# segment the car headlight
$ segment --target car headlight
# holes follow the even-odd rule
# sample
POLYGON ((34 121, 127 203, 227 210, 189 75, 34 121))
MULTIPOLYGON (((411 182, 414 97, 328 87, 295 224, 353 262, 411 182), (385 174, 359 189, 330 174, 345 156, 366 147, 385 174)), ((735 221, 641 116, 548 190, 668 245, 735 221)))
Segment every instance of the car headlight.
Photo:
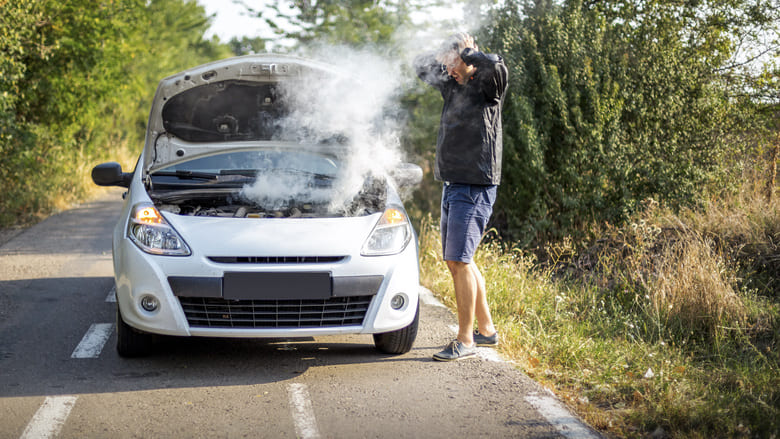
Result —
POLYGON ((143 251, 152 254, 161 255, 186 256, 191 254, 190 250, 185 242, 179 235, 167 222, 152 203, 140 203, 133 207, 128 225, 127 236, 132 241, 143 251))
POLYGON ((405 213, 401 208, 391 206, 386 209, 364 244, 360 254, 366 256, 389 255, 399 253, 404 250, 411 239, 412 235, 412 231, 411 226, 405 213))

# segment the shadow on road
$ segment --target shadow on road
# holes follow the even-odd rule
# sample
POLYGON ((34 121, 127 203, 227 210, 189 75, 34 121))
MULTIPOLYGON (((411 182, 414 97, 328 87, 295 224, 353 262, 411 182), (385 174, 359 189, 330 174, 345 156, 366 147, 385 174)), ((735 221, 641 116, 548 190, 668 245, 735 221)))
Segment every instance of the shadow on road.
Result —
POLYGON ((139 358, 120 358, 115 350, 116 338, 115 329, 97 358, 71 358, 71 354, 92 323, 115 323, 115 303, 105 302, 114 280, 109 277, 84 277, 79 278, 53 278, 0 281, 0 397, 117 392, 173 388, 250 385, 285 381, 296 377, 313 368, 328 367, 345 367, 376 372, 376 368, 410 362, 431 362, 429 350, 437 346, 423 346, 421 339, 409 354, 397 356, 380 353, 375 349, 371 335, 348 335, 311 338, 214 338, 157 336, 151 356, 139 358))

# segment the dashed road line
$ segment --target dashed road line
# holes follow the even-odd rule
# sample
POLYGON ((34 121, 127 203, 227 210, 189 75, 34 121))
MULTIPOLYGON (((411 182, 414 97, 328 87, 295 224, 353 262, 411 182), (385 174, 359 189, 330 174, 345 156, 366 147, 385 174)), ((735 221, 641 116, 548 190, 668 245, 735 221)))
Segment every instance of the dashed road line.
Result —
POLYGON ((32 439, 53 438, 58 435, 77 399, 77 396, 58 396, 56 397, 46 397, 43 403, 26 427, 19 439, 32 439))
POLYGON ((82 339, 73 352, 70 358, 97 358, 102 350, 105 344, 113 331, 113 323, 96 323, 91 325, 87 332, 82 339))
MULTIPOLYGON (((26 427, 19 439, 53 438, 58 435, 77 400, 77 396, 48 396, 26 427)), ((565 437, 572 439, 599 439, 597 435, 569 412, 565 407, 552 396, 541 396, 532 393, 524 399, 565 437)), ((288 388, 291 410, 297 437, 304 439, 317 439, 321 438, 318 428, 307 386, 300 383, 291 383, 288 388)), ((113 323, 96 323, 91 326, 72 354, 70 358, 97 358, 108 339, 113 331, 113 323)), ((478 356, 489 361, 504 361, 492 348, 478 348, 478 356)), ((444 307, 428 290, 423 302, 429 305, 444 307)), ((115 291, 112 287, 105 302, 115 302, 115 291)), ((457 334, 457 326, 451 326, 448 328, 457 334)))
POLYGON ((105 300, 105 302, 114 303, 116 303, 116 288, 115 286, 110 289, 110 290, 105 300))
POLYGON ((291 383, 288 388, 291 409, 297 437, 303 439, 318 439, 320 436, 314 414, 313 408, 306 385, 299 383, 291 383))
MULTIPOLYGON (((77 399, 77 396, 47 396, 26 427, 19 439, 32 439, 53 438, 57 436, 65 423, 77 399)), ((113 323, 93 323, 71 355, 71 358, 97 358, 102 350, 105 344, 113 331, 113 323)), ((115 297, 113 288, 106 299, 115 297)))

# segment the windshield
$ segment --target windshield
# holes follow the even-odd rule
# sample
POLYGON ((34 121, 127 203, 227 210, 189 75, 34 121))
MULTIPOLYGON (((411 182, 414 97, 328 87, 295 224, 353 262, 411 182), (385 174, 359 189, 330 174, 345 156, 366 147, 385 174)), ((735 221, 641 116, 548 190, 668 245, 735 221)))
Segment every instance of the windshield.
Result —
POLYGON ((230 175, 262 175, 269 172, 289 172, 314 175, 333 178, 337 176, 341 164, 333 157, 303 151, 252 150, 226 153, 199 158, 158 169, 151 175, 163 175, 174 174, 178 175, 197 174, 230 175))
POLYGON ((334 193, 333 185, 340 175, 341 164, 335 157, 298 150, 246 150, 225 153, 202 157, 155 170, 151 174, 151 184, 156 196, 171 196, 171 191, 190 190, 208 191, 232 189, 239 197, 254 204, 275 208, 288 205, 292 202, 304 202, 327 203, 333 201, 334 193))
POLYGON ((384 180, 367 175, 358 180, 345 179, 343 164, 337 157, 326 154, 300 150, 242 150, 201 157, 162 168, 151 172, 147 188, 152 199, 161 210, 188 215, 259 217, 295 217, 354 216, 370 214, 382 210, 386 199, 386 185, 384 180))

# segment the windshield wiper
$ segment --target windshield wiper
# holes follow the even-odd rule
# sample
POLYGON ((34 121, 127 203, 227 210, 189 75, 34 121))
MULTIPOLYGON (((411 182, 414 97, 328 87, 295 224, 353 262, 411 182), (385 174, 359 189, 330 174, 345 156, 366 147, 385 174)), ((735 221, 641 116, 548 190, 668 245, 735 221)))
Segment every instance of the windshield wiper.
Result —
POLYGON ((177 177, 181 179, 191 179, 214 180, 218 180, 220 175, 212 172, 204 172, 184 170, 177 170, 175 171, 162 171, 154 172, 151 176, 173 176, 177 177))
POLYGON ((220 171, 219 175, 236 175, 250 177, 256 177, 259 171, 255 169, 225 169, 220 171))
POLYGON ((270 169, 269 172, 277 172, 287 174, 300 175, 304 175, 312 177, 316 179, 329 180, 333 180, 336 176, 325 174, 319 173, 312 171, 300 169, 292 168, 276 168, 274 169, 270 169))
POLYGON ((218 173, 210 172, 184 170, 166 171, 153 172, 152 176, 168 176, 177 177, 181 179, 213 180, 223 182, 235 182, 239 180, 255 179, 260 173, 281 173, 295 175, 305 175, 316 179, 327 180, 333 180, 334 176, 314 172, 305 170, 290 168, 273 168, 264 170, 250 169, 230 169, 222 170, 218 173), (240 178, 242 177, 250 177, 248 178, 240 178))

